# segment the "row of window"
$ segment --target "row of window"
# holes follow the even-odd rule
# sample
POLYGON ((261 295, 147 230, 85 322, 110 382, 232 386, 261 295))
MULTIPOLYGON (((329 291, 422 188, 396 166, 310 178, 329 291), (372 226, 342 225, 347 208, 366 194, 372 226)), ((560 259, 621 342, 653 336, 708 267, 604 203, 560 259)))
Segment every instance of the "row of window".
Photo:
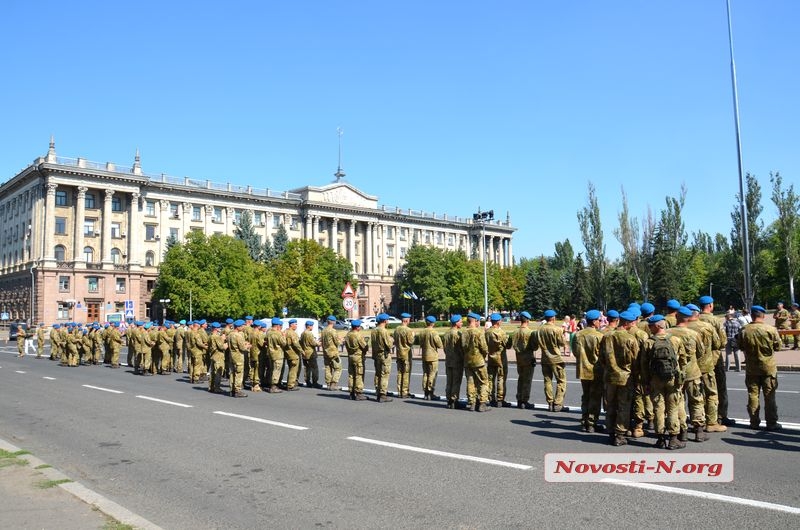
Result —
MULTIPOLYGON (((99 209, 99 201, 97 195, 93 192, 86 192, 84 196, 84 207, 87 209, 99 209)), ((65 190, 57 190, 55 196, 55 202, 56 206, 62 206, 66 207, 71 205, 69 193, 65 190)), ((113 195, 111 203, 112 211, 117 212, 123 212, 123 197, 119 195, 113 195)))
MULTIPOLYGON (((98 293, 99 289, 100 277, 90 276, 85 278, 86 282, 87 292, 92 293, 98 293)), ((59 291, 63 293, 70 292, 71 282, 71 276, 60 276, 58 281, 59 291)), ((126 292, 126 278, 115 278, 115 292, 121 294, 126 292)))
MULTIPOLYGON (((66 262, 66 248, 62 245, 56 245, 54 248, 54 257, 57 262, 66 262)), ((119 264, 122 263, 122 258, 126 257, 126 254, 118 248, 112 248, 110 252, 111 261, 115 264, 119 264)), ((90 246, 86 246, 83 250, 84 261, 87 263, 94 263, 95 250, 90 246)), ((145 266, 153 267, 155 263, 155 253, 151 251, 145 252, 145 266)))

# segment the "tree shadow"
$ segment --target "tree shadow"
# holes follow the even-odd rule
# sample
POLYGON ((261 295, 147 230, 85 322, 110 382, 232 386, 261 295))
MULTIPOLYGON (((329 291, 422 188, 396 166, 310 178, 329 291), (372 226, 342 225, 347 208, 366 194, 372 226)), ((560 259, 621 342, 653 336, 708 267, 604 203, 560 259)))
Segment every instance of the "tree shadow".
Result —
POLYGON ((735 446, 766 449, 795 452, 800 452, 800 440, 793 436, 786 436, 782 433, 759 431, 753 432, 739 432, 731 433, 727 436, 720 438, 722 442, 735 446), (735 438, 731 436, 738 436, 742 438, 735 438))
POLYGON ((404 402, 413 405, 423 407, 433 408, 438 409, 446 408, 446 402, 431 401, 410 399, 403 399, 404 402))

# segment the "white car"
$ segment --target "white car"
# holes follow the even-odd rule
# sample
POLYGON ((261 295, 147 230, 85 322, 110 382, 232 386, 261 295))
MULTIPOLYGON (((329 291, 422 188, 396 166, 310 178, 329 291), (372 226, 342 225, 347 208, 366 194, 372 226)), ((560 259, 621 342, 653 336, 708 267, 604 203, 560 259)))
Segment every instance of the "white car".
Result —
MULTIPOLYGON (((374 329, 377 325, 376 316, 369 316, 362 318, 362 329, 374 329)), ((387 321, 387 325, 397 324, 401 324, 402 322, 401 320, 391 315, 387 321)))

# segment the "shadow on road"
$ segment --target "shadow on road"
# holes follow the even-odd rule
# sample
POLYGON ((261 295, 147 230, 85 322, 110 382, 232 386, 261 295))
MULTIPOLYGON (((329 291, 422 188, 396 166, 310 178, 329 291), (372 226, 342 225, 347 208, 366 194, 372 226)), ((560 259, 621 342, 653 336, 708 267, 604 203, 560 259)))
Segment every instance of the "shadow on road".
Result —
POLYGON ((766 432, 761 431, 757 432, 735 432, 726 437, 721 438, 721 441, 728 444, 738 446, 794 452, 800 452, 800 438, 782 433, 766 432), (736 436, 740 438, 732 437, 736 436))

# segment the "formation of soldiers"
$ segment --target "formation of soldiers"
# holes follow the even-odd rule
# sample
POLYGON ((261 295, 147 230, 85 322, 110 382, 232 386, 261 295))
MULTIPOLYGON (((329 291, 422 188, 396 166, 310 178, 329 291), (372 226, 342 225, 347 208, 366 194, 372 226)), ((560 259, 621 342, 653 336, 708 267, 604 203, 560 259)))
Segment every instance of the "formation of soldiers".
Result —
MULTIPOLYGON (((208 382, 208 391, 222 394, 222 379, 228 379, 231 397, 247 397, 243 389, 273 393, 299 390, 302 369, 307 387, 320 388, 317 352, 321 348, 326 388, 338 391, 341 372, 340 347, 347 353, 350 399, 364 401, 365 358, 371 353, 375 370, 375 400, 380 403, 392 401, 388 389, 393 353, 397 370, 397 396, 408 398, 413 345, 421 349, 424 399, 438 400, 435 390, 440 350, 444 350, 446 377, 445 397, 448 409, 464 408, 479 412, 513 405, 505 399, 508 370, 507 349, 514 349, 518 376, 516 407, 532 410, 531 389, 537 353, 540 349, 544 393, 550 412, 563 411, 566 388, 565 337, 553 310, 546 310, 537 326, 527 311, 519 313, 520 326, 509 335, 501 326, 501 314, 492 314, 485 330, 477 313, 451 316, 446 333, 435 331, 436 317, 427 316, 425 329, 415 332, 409 328, 410 314, 401 314, 402 324, 391 331, 387 328, 388 314, 379 314, 368 339, 361 332, 361 321, 355 320, 343 340, 334 329, 335 317, 329 316, 318 340, 313 333, 315 321, 305 321, 305 330, 298 334, 296 318, 289 320, 287 330, 279 317, 268 323, 248 317, 223 323, 202 320, 155 323, 132 322, 122 334, 118 324, 55 324, 50 332, 51 358, 66 366, 106 364, 118 369, 123 339, 127 341, 128 365, 142 376, 188 372, 190 383, 208 382), (461 386, 466 378, 466 404, 461 403, 461 386)), ((584 328, 576 333, 572 347, 576 360, 576 375, 582 385, 581 422, 584 432, 608 432, 610 445, 620 446, 653 430, 658 448, 681 449, 691 435, 697 443, 708 439, 707 433, 724 432, 730 424, 723 351, 727 338, 721 320, 713 316, 713 298, 704 295, 696 305, 669 300, 662 315, 649 303, 632 303, 624 312, 587 310, 584 328), (601 409, 605 411, 605 424, 599 423, 601 409)), ((775 399, 777 369, 772 353, 780 348, 781 340, 775 328, 764 324, 765 308, 752 306, 752 321, 739 333, 738 342, 745 355, 750 427, 760 427, 760 392, 764 395, 766 430, 780 430, 775 399)), ((38 358, 43 355, 46 330, 42 324, 36 331, 38 358)))

